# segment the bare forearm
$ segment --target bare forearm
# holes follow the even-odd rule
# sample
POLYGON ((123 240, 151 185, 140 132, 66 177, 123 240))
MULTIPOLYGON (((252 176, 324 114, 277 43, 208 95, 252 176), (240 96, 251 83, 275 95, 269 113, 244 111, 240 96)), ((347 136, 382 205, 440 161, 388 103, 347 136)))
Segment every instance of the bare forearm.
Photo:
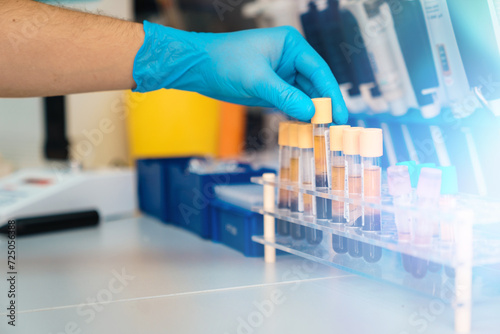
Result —
POLYGON ((28 0, 0 0, 0 97, 19 97, 60 95, 74 93, 106 90, 129 89, 134 87, 135 83, 132 76, 134 58, 144 39, 143 25, 112 18, 68 10, 28 0))

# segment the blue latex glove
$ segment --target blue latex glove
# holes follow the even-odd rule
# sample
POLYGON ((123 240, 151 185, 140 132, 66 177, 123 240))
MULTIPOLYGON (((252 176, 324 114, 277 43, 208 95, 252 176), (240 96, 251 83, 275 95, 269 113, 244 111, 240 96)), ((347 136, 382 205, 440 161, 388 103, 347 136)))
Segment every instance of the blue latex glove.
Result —
POLYGON ((347 110, 336 80, 326 63, 305 40, 295 28, 287 27, 249 30, 230 33, 199 33, 182 31, 144 21, 145 40, 134 60, 133 77, 137 85, 135 92, 146 92, 166 88, 171 88, 197 92, 206 96, 228 102, 252 106, 275 107, 295 118, 305 121, 312 119, 315 110, 311 98, 318 97, 331 97, 333 106, 333 121, 338 124, 344 124, 347 120, 347 110))

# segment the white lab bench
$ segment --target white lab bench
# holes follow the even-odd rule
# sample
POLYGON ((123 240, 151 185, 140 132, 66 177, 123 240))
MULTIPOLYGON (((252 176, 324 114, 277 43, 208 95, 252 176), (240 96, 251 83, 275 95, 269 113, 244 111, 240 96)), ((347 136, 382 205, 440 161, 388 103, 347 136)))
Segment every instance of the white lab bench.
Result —
MULTIPOLYGON (((440 302, 393 285, 378 282, 290 255, 279 256, 275 264, 265 264, 262 258, 246 258, 241 254, 223 245, 203 240, 191 233, 148 217, 140 217, 101 223, 99 227, 17 238, 18 272, 17 324, 15 328, 7 325, 6 310, 7 279, 2 279, 0 285, 0 333, 177 333, 219 333, 223 334, 244 333, 336 333, 382 333, 386 334, 421 333, 453 333, 453 320, 451 308, 443 308, 440 302)), ((500 326, 500 305, 486 303, 473 306, 473 333, 494 333, 500 326)), ((2 278, 6 275, 6 238, 0 239, 2 278)))

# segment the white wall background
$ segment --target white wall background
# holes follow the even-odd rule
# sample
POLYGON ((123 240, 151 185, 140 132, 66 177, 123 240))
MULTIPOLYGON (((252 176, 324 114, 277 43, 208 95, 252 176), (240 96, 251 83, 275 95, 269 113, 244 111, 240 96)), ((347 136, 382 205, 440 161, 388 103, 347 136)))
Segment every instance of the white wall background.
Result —
POLYGON ((42 164, 43 136, 43 130, 42 99, 38 98, 28 98, 24 99, 0 99, 0 153, 4 159, 13 162, 14 167, 37 166, 42 164))

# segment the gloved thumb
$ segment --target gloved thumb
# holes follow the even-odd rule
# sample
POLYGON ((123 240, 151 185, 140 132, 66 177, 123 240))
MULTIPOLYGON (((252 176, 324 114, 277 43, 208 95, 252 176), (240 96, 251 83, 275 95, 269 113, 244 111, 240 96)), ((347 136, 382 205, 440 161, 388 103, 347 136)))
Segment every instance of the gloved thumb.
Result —
POLYGON ((257 97, 269 103, 290 116, 302 121, 309 121, 314 116, 315 108, 311 99, 305 93, 289 84, 280 77, 271 69, 269 69, 269 73, 264 77, 265 79, 260 82, 256 88, 255 93, 257 97))

